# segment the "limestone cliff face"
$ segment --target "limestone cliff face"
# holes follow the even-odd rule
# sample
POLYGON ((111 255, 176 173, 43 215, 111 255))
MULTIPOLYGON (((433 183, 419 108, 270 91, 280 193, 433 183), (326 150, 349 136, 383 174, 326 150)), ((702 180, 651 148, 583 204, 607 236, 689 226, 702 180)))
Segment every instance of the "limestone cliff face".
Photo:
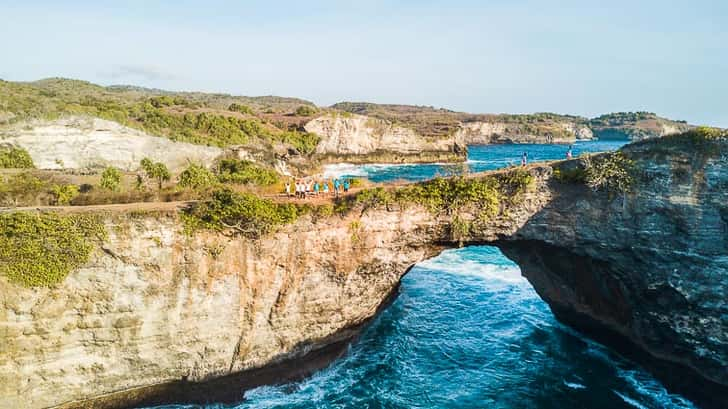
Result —
POLYGON ((559 319, 632 356, 654 370, 661 378, 707 407, 728 407, 728 297, 728 143, 716 143, 703 152, 696 141, 672 146, 654 141, 627 147, 626 153, 635 159, 640 175, 635 191, 623 197, 593 192, 583 186, 565 185, 554 182, 552 201, 515 233, 499 243, 504 252, 521 266, 522 271, 559 319))
POLYGON ((535 134, 525 129, 523 129, 517 124, 502 122, 492 122, 475 121, 463 123, 455 136, 468 144, 483 145, 488 144, 511 143, 572 143, 577 140, 589 140, 594 139, 591 129, 585 125, 574 122, 559 122, 557 126, 560 132, 556 132, 547 134, 535 134))
POLYGON ((427 153, 443 153, 448 155, 453 159, 464 160, 465 145, 456 136, 439 138, 425 138, 409 128, 398 126, 383 120, 356 114, 319 116, 305 125, 306 131, 318 134, 322 138, 315 151, 319 154, 346 155, 375 155, 386 152, 403 155, 421 155, 423 160, 427 160, 427 153))
MULTIPOLYGON (((409 266, 456 244, 495 244, 520 265, 523 273, 560 320, 639 360, 670 384, 707 407, 728 408, 728 195, 728 142, 668 138, 629 146, 625 153, 635 161, 639 177, 632 192, 625 195, 592 191, 582 184, 554 181, 551 165, 530 167, 535 183, 522 195, 502 202, 499 214, 483 219, 478 206, 465 206, 456 213, 434 215, 420 207, 353 209, 346 217, 332 216, 316 222, 306 217, 259 241, 202 232, 191 238, 183 235, 177 214, 118 214, 106 218, 110 238, 86 266, 72 273, 58 288, 25 290, 0 278, 0 400, 9 407, 38 408, 59 405, 66 407, 121 407, 160 402, 181 391, 186 400, 210 397, 211 390, 200 391, 201 382, 229 379, 230 400, 239 399, 242 386, 254 383, 245 371, 290 362, 350 339, 390 295, 409 266)), ((575 160, 554 166, 574 166, 575 160)))
POLYGON ((223 149, 172 141, 166 138, 156 137, 121 125, 115 122, 89 117, 69 117, 51 121, 38 121, 16 125, 10 128, 0 129, 0 142, 19 146, 27 150, 37 168, 45 169, 97 168, 109 166, 114 166, 127 171, 138 170, 140 160, 145 157, 165 163, 172 171, 184 169, 189 162, 208 163, 222 154, 223 149))
MULTIPOLYGON (((203 232, 192 238, 183 235, 177 214, 108 216, 106 223, 110 238, 86 266, 72 273, 57 289, 23 289, 0 277, 0 405, 7 408, 82 407, 123 407, 158 401, 156 386, 182 380, 191 382, 204 381, 298 357, 354 335, 354 328, 373 316, 382 302, 396 289, 400 278, 414 262, 436 255, 439 247, 422 238, 434 223, 425 211, 375 212, 343 219, 336 216, 319 225, 305 219, 263 240, 254 241, 203 232)), ((239 398, 242 391, 236 383, 233 394, 239 398)), ((210 395, 200 394, 196 399, 215 398, 210 395)))

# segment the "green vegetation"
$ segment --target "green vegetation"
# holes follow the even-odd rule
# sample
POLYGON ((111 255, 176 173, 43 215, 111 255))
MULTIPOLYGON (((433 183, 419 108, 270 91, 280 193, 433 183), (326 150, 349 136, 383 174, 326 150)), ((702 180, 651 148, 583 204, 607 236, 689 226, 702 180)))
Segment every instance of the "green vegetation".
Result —
POLYGON ((445 213, 450 214, 467 206, 477 206, 484 217, 496 215, 500 208, 501 203, 515 203, 519 198, 533 183, 533 176, 526 170, 516 169, 508 172, 477 178, 456 177, 450 178, 437 178, 427 181, 396 189, 387 189, 380 187, 360 191, 350 203, 343 202, 337 203, 337 212, 345 212, 356 204, 365 208, 387 207, 394 204, 402 205, 417 204, 423 206, 433 213, 445 213))
POLYGON ((232 159, 222 159, 218 165, 218 179, 223 183, 250 184, 254 185, 267 186, 275 184, 279 181, 279 176, 275 171, 263 168, 256 165, 249 161, 232 159))
POLYGON ((224 147, 232 145, 283 143, 288 143, 303 153, 313 152, 310 146, 312 141, 318 142, 317 136, 308 133, 296 131, 298 124, 286 124, 279 128, 264 115, 257 115, 251 104, 260 109, 274 107, 291 112, 301 106, 313 106, 305 101, 290 98, 270 97, 246 98, 219 94, 175 93, 131 87, 102 87, 87 82, 61 79, 50 79, 31 83, 17 83, 0 81, 0 111, 11 114, 4 122, 17 122, 33 118, 52 119, 65 115, 89 115, 109 120, 177 141, 224 147), (230 115, 231 111, 246 114, 246 118, 230 115))
POLYGON ((635 182, 634 174, 635 170, 634 162, 620 151, 612 153, 599 155, 592 157, 588 156, 584 158, 585 164, 585 180, 587 185, 594 190, 602 190, 614 193, 624 193, 631 190, 635 182))
POLYGON ((302 105, 297 108, 295 112, 296 117, 297 116, 301 116, 306 117, 312 116, 318 113, 318 111, 315 107, 308 105, 302 105))
POLYGON ((7 206, 17 206, 23 204, 30 204, 36 202, 36 198, 48 190, 48 183, 34 176, 30 172, 26 172, 4 177, 0 182, 0 204, 7 206))
POLYGON ((35 168, 33 161, 28 152, 23 148, 12 146, 4 146, 0 148, 0 168, 35 168))
POLYGON ((75 215, 65 216, 54 213, 18 213, 0 214, 0 274, 7 276, 11 281, 27 287, 40 286, 52 286, 62 282, 68 273, 86 263, 93 248, 94 241, 103 241, 106 236, 104 226, 97 217, 86 215, 75 215))
POLYGON ((202 165, 194 164, 190 164, 179 176, 179 181, 178 185, 183 188, 188 188, 196 190, 204 189, 213 186, 217 183, 217 179, 214 174, 202 165))
POLYGON ((153 162, 148 158, 143 158, 140 163, 141 167, 144 171, 149 179, 152 179, 157 181, 158 190, 161 190, 163 182, 171 180, 171 175, 166 165, 160 162, 153 162))
POLYGON ((66 205, 70 204, 73 199, 79 194, 79 186, 72 184, 64 184, 60 185, 55 185, 52 187, 52 191, 55 198, 56 205, 66 205))
POLYGON ((254 115, 254 112, 249 106, 241 104, 236 103, 232 103, 227 108, 229 111, 236 112, 248 115, 254 115))
POLYGON ((589 121, 592 126, 620 126, 626 123, 632 123, 643 120, 656 119, 659 117, 654 113, 642 111, 637 112, 619 112, 606 114, 592 119, 589 121))
POLYGON ((183 218, 187 232, 193 232, 199 229, 208 229, 222 231, 229 229, 235 233, 250 238, 258 238, 273 231, 283 225, 295 221, 305 210, 291 204, 278 204, 270 200, 263 199, 253 194, 236 192, 228 189, 214 191, 210 200, 198 203, 183 214, 183 218))
POLYGON ((102 173, 100 183, 101 187, 110 191, 118 191, 120 187, 121 179, 121 172, 117 168, 111 167, 107 167, 102 173))

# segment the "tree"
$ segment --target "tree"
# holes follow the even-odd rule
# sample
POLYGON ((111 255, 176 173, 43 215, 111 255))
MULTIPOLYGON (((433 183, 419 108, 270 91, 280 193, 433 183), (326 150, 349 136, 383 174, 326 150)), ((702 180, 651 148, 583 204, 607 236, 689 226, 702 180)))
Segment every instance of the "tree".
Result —
POLYGON ((195 189, 202 189, 214 185, 217 181, 216 176, 210 171, 203 166, 196 164, 190 164, 179 176, 179 186, 181 187, 195 189))
POLYGON ((68 205, 79 193, 79 186, 72 184, 68 184, 64 185, 54 185, 52 188, 52 192, 55 198, 57 205, 68 205))
POLYGON ((101 187, 111 191, 118 191, 120 186, 121 180, 121 172, 116 168, 112 167, 108 167, 102 172, 100 184, 101 187))
POLYGON ((149 179, 156 179, 158 186, 158 190, 161 190, 163 182, 171 180, 171 175, 167 167, 163 163, 159 162, 152 162, 149 158, 145 158, 141 160, 140 164, 149 179))

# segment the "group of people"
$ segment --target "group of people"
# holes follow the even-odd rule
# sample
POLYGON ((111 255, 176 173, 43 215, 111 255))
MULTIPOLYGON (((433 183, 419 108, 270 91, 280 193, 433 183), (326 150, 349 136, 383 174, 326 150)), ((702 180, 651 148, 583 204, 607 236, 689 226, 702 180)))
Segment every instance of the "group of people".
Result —
POLYGON ((285 189, 286 195, 290 197, 294 196, 298 198, 304 199, 308 196, 315 195, 313 196, 323 195, 327 196, 333 193, 336 198, 343 192, 344 193, 348 192, 351 186, 351 179, 340 179, 336 178, 330 181, 326 180, 322 181, 322 182, 304 179, 297 180, 292 184, 289 180, 285 184, 285 189))

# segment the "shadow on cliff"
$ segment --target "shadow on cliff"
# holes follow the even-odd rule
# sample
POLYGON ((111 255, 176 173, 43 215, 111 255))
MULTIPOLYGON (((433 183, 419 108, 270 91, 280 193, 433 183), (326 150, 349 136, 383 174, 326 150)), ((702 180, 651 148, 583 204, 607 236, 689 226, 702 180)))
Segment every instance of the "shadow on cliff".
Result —
MULTIPOLYGON (((628 200, 590 191, 586 186, 558 182, 552 179, 548 182, 555 195, 545 207, 536 213, 513 235, 502 237, 493 242, 465 243, 469 245, 485 244, 497 246, 506 256, 516 263, 542 299, 546 302, 557 319, 646 367, 670 389, 688 397, 704 408, 728 408, 728 376, 720 377, 727 369, 718 362, 701 357, 697 347, 664 321, 690 315, 696 319, 688 320, 685 325, 704 325, 698 320, 704 313, 715 315, 716 311, 705 311, 668 283, 674 261, 656 249, 630 242, 630 229, 638 228, 628 200), (619 236, 608 242, 610 233, 619 236), (615 226, 616 218, 620 218, 621 224, 615 226), (657 265, 664 265, 662 272, 657 265)), ((666 234, 676 234, 680 223, 674 223, 666 234)), ((672 215, 662 215, 669 219, 672 215)))

